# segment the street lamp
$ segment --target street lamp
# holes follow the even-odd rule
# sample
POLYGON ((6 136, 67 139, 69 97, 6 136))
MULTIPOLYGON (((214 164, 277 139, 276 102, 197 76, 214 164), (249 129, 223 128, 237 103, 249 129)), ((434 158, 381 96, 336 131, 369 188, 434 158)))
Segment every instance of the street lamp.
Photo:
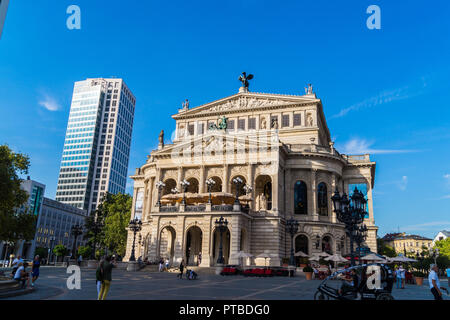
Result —
POLYGON ((76 259, 76 244, 78 236, 82 234, 83 230, 83 228, 82 226, 77 224, 78 225, 73 225, 71 228, 71 232, 74 237, 74 240, 72 252, 72 259, 76 259))
POLYGON ((228 221, 221 216, 219 219, 216 219, 215 224, 220 233, 219 252, 219 256, 217 260, 217 264, 222 265, 224 264, 223 249, 223 231, 224 233, 227 229, 228 221))
POLYGON ((53 247, 53 244, 56 239, 54 236, 50 236, 52 237, 49 237, 49 243, 48 256, 48 260, 47 264, 50 264, 51 260, 51 256, 53 247))
POLYGON ((158 198, 157 205, 160 209, 161 205, 161 200, 160 202, 161 196, 161 192, 164 187, 165 187, 165 183, 161 181, 159 181, 156 183, 156 187, 158 190, 158 198))
POLYGON ((180 182, 181 188, 182 186, 183 193, 183 197, 182 204, 185 205, 186 205, 186 200, 185 193, 187 192, 188 186, 191 184, 186 180, 184 178, 184 180, 180 182))
POLYGON ((291 245, 290 258, 289 265, 294 266, 295 266, 294 249, 294 244, 293 242, 294 236, 297 232, 298 231, 299 223, 298 221, 292 218, 286 221, 287 230, 291 236, 291 245))
POLYGON ((345 191, 341 197, 337 188, 331 199, 333 201, 334 211, 336 214, 339 221, 345 225, 346 232, 350 239, 350 247, 351 265, 354 266, 355 265, 353 245, 354 239, 354 232, 358 225, 362 224, 367 213, 366 210, 366 205, 367 201, 362 193, 355 187, 353 194, 351 197, 351 203, 350 201, 345 193, 345 191))
POLYGON ((362 264, 361 257, 361 246, 367 237, 367 233, 368 229, 366 225, 365 224, 361 224, 361 225, 355 227, 354 234, 354 240, 356 243, 358 247, 358 253, 359 263, 362 264))
POLYGON ((211 191, 213 187, 216 183, 213 179, 209 178, 210 179, 207 179, 205 183, 206 183, 209 194, 209 196, 208 203, 211 204, 212 202, 212 198, 211 191))
POLYGON ((132 232, 133 230, 133 242, 131 255, 129 259, 129 261, 136 261, 135 254, 135 247, 136 233, 142 230, 142 222, 138 218, 134 218, 136 219, 131 220, 129 224, 129 228, 132 232))
POLYGON ((232 181, 236 186, 236 194, 235 205, 240 205, 239 198, 239 188, 243 181, 240 177, 237 177, 232 180, 232 181))

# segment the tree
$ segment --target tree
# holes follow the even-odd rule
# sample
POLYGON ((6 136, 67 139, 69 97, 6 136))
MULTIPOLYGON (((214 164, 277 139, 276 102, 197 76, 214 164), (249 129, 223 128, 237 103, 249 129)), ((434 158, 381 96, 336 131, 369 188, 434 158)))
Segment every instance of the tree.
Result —
POLYGON ((48 253, 48 249, 43 247, 37 247, 35 250, 34 256, 39 255, 40 258, 47 258, 48 253))
POLYGON ((57 257, 64 257, 68 252, 68 250, 64 245, 60 244, 54 247, 53 252, 57 257))
POLYGON ((78 255, 80 255, 84 258, 89 258, 90 254, 91 256, 91 251, 92 249, 88 246, 80 246, 78 249, 78 255))
POLYGON ((92 248, 92 252, 97 251, 97 246, 104 246, 104 240, 105 236, 104 229, 104 223, 107 212, 103 202, 110 201, 112 195, 106 192, 106 196, 93 213, 85 219, 85 232, 83 236, 84 239, 87 240, 87 245, 92 248))
POLYGON ((19 178, 18 174, 27 174, 30 165, 29 156, 19 153, 15 153, 6 145, 0 145, 0 240, 16 242, 22 234, 27 235, 29 239, 33 239, 34 235, 30 238, 26 228, 23 230, 17 228, 22 226, 20 223, 33 221, 27 217, 23 220, 18 218, 18 209, 23 208, 28 199, 28 193, 21 188, 22 179, 19 178))
POLYGON ((435 243, 434 247, 439 249, 439 255, 441 256, 445 256, 449 258, 450 258, 450 238, 447 238, 436 242, 435 243))
POLYGON ((129 223, 131 214, 132 198, 130 195, 120 193, 115 195, 111 195, 102 203, 107 213, 105 218, 104 233, 104 241, 108 249, 122 256, 125 256, 127 237, 127 227, 129 223))
POLYGON ((383 239, 379 238, 377 238, 377 251, 379 254, 384 255, 388 257, 396 257, 397 255, 395 249, 388 245, 387 246, 385 242, 383 239))

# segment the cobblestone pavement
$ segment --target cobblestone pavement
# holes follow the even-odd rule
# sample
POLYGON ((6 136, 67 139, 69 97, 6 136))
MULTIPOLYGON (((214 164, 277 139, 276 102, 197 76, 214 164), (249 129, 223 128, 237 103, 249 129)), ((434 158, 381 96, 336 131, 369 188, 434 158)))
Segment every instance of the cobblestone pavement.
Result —
MULTIPOLYGON (((113 279, 107 299, 140 300, 148 299, 153 300, 163 299, 174 300, 204 300, 214 299, 237 300, 269 299, 280 300, 312 300, 320 282, 315 280, 307 281, 302 275, 293 278, 283 277, 261 278, 248 278, 241 276, 200 275, 198 280, 193 281, 177 279, 176 274, 172 273, 154 273, 142 271, 132 273, 122 270, 113 270, 113 279)), ((68 275, 65 268, 57 267, 42 267, 40 277, 36 283, 36 289, 33 293, 7 299, 16 300, 38 300, 42 299, 67 300, 96 300, 95 270, 82 268, 81 290, 68 290, 66 284, 68 275)), ((394 299, 407 300, 429 300, 433 298, 428 286, 428 282, 424 279, 424 286, 408 285, 403 290, 394 288, 393 293, 394 299)), ((444 299, 450 300, 450 297, 444 294, 444 299)), ((446 280, 442 279, 441 283, 446 286, 446 280)))

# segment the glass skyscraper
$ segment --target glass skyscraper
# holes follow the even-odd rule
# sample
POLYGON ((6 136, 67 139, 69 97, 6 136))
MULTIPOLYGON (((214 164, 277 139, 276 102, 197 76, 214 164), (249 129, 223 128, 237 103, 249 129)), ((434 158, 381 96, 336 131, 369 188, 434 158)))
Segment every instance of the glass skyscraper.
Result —
POLYGON ((95 209, 106 192, 115 194, 125 192, 135 106, 135 98, 122 79, 110 79, 97 78, 75 82, 60 169, 56 195, 56 200, 90 212, 95 209))

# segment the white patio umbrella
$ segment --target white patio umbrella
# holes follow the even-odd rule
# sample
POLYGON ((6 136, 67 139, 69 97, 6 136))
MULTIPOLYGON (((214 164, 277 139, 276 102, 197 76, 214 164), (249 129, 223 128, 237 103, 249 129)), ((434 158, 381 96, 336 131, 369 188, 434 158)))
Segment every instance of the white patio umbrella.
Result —
POLYGON ((328 261, 332 261, 338 263, 349 263, 347 262, 349 261, 340 255, 338 254, 334 254, 328 257, 324 258, 324 260, 328 261))
POLYGON ((249 253, 247 253, 243 251, 238 251, 240 252, 233 253, 231 256, 235 258, 238 258, 240 262, 241 260, 239 259, 243 259, 247 258, 252 257, 254 256, 249 253))
POLYGON ((317 254, 319 257, 325 257, 323 258, 327 257, 331 256, 331 255, 325 252, 321 252, 317 254))
POLYGON ((403 256, 399 256, 392 258, 391 261, 396 262, 417 262, 417 260, 413 259, 403 256))
POLYGON ((265 251, 257 256, 255 257, 260 258, 264 258, 265 260, 265 267, 266 265, 266 259, 269 258, 278 258, 278 255, 274 254, 268 253, 266 249, 265 251))
POLYGON ((363 257, 361 257, 361 260, 370 261, 381 262, 386 261, 385 259, 381 258, 375 254, 371 253, 373 254, 369 254, 363 257))
POLYGON ((299 251, 295 253, 294 256, 305 257, 309 257, 308 255, 301 251, 299 251))

